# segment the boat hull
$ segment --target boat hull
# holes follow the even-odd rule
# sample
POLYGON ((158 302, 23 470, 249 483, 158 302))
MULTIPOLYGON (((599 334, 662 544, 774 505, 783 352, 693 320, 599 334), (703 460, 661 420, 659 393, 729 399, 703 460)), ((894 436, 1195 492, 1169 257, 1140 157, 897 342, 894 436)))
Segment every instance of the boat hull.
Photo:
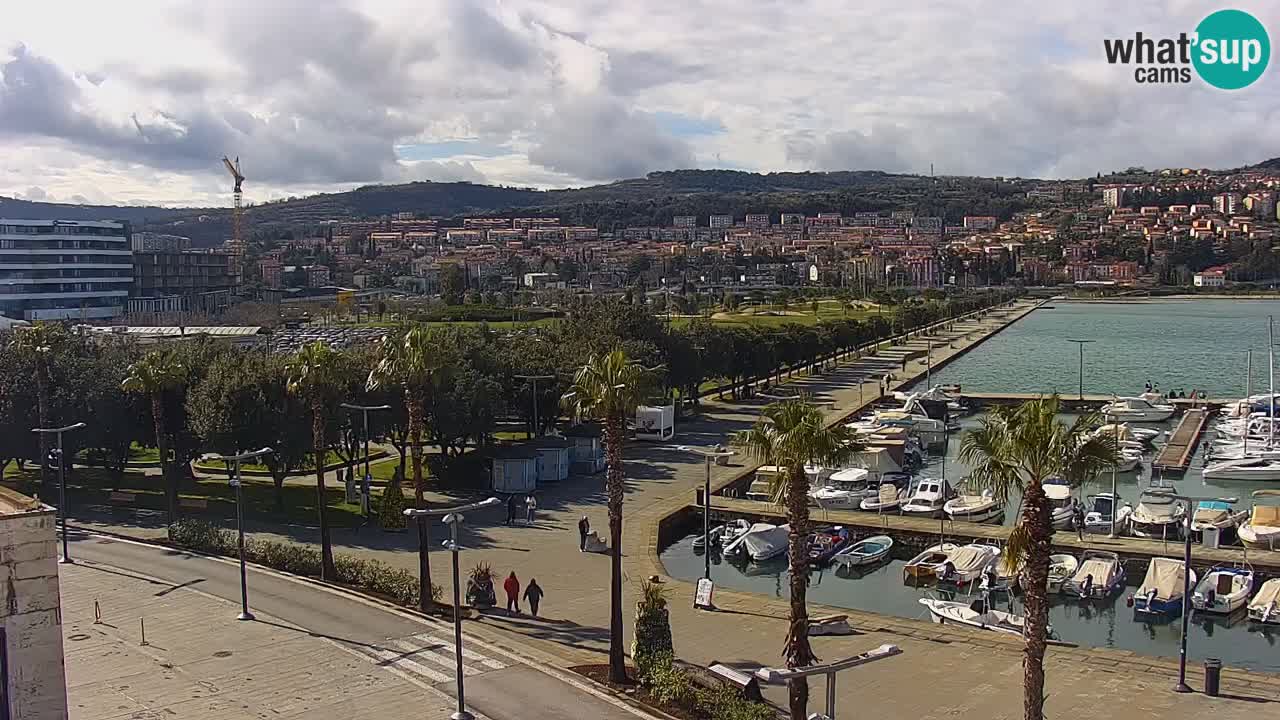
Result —
POLYGON ((1167 619, 1181 617, 1183 609, 1183 598, 1165 600, 1134 597, 1134 604, 1135 616, 1167 619))
POLYGON ((955 512, 951 511, 946 512, 950 520, 980 523, 987 522, 1003 517, 1005 512, 1003 507, 996 505, 992 506, 973 510, 967 510, 955 512))

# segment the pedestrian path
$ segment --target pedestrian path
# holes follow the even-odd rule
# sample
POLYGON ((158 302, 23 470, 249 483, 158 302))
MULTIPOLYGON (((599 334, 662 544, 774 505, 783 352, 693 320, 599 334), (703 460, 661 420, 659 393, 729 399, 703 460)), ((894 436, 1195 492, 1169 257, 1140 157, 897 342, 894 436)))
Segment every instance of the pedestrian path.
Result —
MULTIPOLYGON (((452 638, 445 638, 429 633, 421 633, 405 637, 392 638, 380 644, 370 645, 339 643, 345 648, 365 657, 379 667, 390 669, 427 684, 445 683, 452 682, 456 666, 455 646, 452 638)), ((470 649, 463 645, 463 676, 475 676, 494 670, 503 670, 507 665, 470 649)))

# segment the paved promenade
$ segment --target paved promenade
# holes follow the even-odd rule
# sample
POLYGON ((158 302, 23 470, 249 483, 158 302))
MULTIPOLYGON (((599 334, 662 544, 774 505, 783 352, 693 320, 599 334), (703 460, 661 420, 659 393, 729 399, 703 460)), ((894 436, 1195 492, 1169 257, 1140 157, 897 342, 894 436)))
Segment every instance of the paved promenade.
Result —
MULTIPOLYGON (((539 518, 533 526, 504 527, 502 510, 468 515, 464 538, 464 568, 483 561, 503 575, 514 569, 524 583, 534 576, 547 592, 541 619, 493 614, 469 624, 469 633, 567 665, 600 660, 607 645, 607 556, 578 553, 576 521, 586 514, 595 528, 605 530, 603 475, 553 485, 539 492, 539 518)), ((889 717, 940 717, 972 712, 994 717, 1021 717, 1021 644, 986 634, 947 630, 918 621, 816 606, 812 613, 849 613, 861 635, 814 640, 819 656, 829 661, 889 642, 902 646, 905 655, 848 674, 839 684, 840 703, 864 713, 889 717)), ((1229 671, 1224 680, 1224 691, 1252 700, 1173 696, 1169 661, 1114 651, 1053 649, 1049 662, 1049 713, 1059 715, 1095 712, 1106 716, 1153 717, 1173 711, 1194 716, 1257 717, 1258 703, 1280 700, 1280 677, 1229 671)), ((631 444, 626 451, 628 484, 623 546, 628 635, 639 584, 650 575, 665 575, 655 545, 657 521, 689 502, 705 476, 701 458, 668 445, 631 444)), ((698 664, 716 660, 752 667, 780 662, 786 604, 757 595, 717 590, 717 602, 724 612, 708 613, 691 610, 692 585, 668 578, 677 654, 698 664)), ((883 355, 849 362, 823 376, 798 378, 790 383, 834 405, 827 413, 834 420, 879 396, 881 378, 892 371, 895 387, 926 370, 922 359, 906 364, 883 355)), ((675 443, 704 446, 725 442, 731 432, 748 427, 766 399, 737 402, 705 401, 700 417, 680 424, 675 443)), ((932 344, 932 367, 966 351, 975 341, 1033 307, 1025 302, 1006 318, 1001 313, 908 341, 896 350, 924 350, 932 344)), ((334 532, 339 552, 366 554, 409 568, 416 568, 415 537, 367 530, 334 532)), ((316 537, 312 528, 296 527, 256 534, 312 543, 316 537)), ((143 535, 161 534, 159 527, 104 521, 104 529, 143 535)), ((713 468, 713 483, 723 482, 746 470, 739 457, 732 466, 713 468)), ((447 555, 432 553, 434 582, 447 584, 447 555)))

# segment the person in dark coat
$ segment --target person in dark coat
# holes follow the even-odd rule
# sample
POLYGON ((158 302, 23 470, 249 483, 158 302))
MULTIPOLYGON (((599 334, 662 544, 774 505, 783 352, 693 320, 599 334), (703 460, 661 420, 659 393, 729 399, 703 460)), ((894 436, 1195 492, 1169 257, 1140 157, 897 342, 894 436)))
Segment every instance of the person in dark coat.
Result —
POLYGON ((580 552, 585 550, 585 544, 587 537, 590 532, 590 524, 588 518, 584 515, 578 523, 578 528, 580 536, 580 552))
POLYGON ((514 571, 512 571, 504 583, 504 590, 507 596, 507 608, 508 612, 513 612, 519 615, 520 583, 514 571))
POLYGON ((509 527, 513 525, 516 517, 516 500, 514 495, 509 497, 507 505, 507 519, 506 523, 509 527))
POLYGON ((537 584, 536 579, 531 579, 526 588, 523 597, 528 603, 533 617, 538 617, 538 610, 541 598, 545 595, 541 587, 537 584))

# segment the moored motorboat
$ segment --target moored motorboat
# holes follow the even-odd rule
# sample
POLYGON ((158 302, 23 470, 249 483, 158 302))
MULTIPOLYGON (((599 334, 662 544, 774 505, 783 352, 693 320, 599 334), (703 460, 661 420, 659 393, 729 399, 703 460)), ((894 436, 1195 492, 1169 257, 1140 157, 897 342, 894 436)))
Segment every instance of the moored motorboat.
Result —
MULTIPOLYGON (((1019 636, 1023 635, 1025 624, 1025 617, 1013 613, 991 609, 985 599, 980 598, 971 605, 966 603, 928 598, 920 598, 919 602, 927 608, 933 621, 939 624, 954 623, 978 629, 997 632, 1019 636)), ((1052 634, 1051 627, 1048 633, 1052 634)))
POLYGON ((1248 510, 1234 511, 1229 503, 1217 500, 1205 500, 1198 503, 1192 518, 1191 529, 1195 537, 1199 538, 1206 529, 1215 529, 1221 532, 1234 532, 1239 524, 1249 516, 1248 510))
POLYGON ((871 473, 866 468, 844 468, 831 474, 826 480, 826 484, 810 491, 809 495, 814 504, 825 509, 857 509, 868 494, 868 484, 871 473))
POLYGON ((1254 586, 1254 573, 1251 569, 1232 567, 1215 567, 1205 574, 1196 586, 1191 599, 1193 607, 1199 611, 1220 614, 1229 614, 1243 607, 1248 601, 1254 586))
POLYGON ((891 537, 882 535, 867 538, 851 544, 836 553, 832 560, 833 564, 843 567, 860 567, 873 564, 888 558, 894 543, 891 537))
MULTIPOLYGON (((751 522, 740 518, 712 529, 709 535, 713 547, 725 547, 751 528, 751 522)), ((693 546, 694 550, 704 549, 704 535, 698 534, 693 537, 693 546)))
POLYGON ((859 505, 861 510, 880 513, 891 512, 896 512, 900 509, 901 505, 907 494, 905 488, 893 482, 881 482, 878 487, 876 496, 864 498, 859 505))
POLYGON ((1202 476, 1208 480, 1280 481, 1280 458, 1268 456, 1247 456, 1239 459, 1231 459, 1214 462, 1206 466, 1202 472, 1202 476))
POLYGON ((1115 505, 1115 496, 1108 491, 1087 497, 1088 510, 1085 517, 1085 533, 1110 533, 1112 529, 1112 513, 1115 512, 1114 525, 1118 532, 1122 532, 1133 510, 1131 505, 1125 502, 1116 510, 1115 505))
POLYGON ((1068 579, 1072 578, 1079 568, 1080 562, 1074 555, 1062 553, 1050 555, 1050 562, 1047 585, 1048 592, 1055 593, 1060 592, 1064 584, 1068 579))
POLYGON ((1042 486, 1051 510, 1051 521, 1054 529, 1061 530, 1069 529, 1073 525, 1075 514, 1075 509, 1078 503, 1077 499, 1071 495, 1071 488, 1058 480, 1057 482, 1047 482, 1042 486))
POLYGON ((1263 583, 1257 594, 1248 604, 1248 618, 1253 621, 1268 624, 1280 625, 1280 578, 1273 578, 1263 583))
POLYGON ((1101 408, 1100 412, 1103 416, 1117 421, 1130 422, 1162 422, 1169 419, 1175 412, 1175 407, 1169 404, 1155 403, 1144 397, 1118 397, 1101 408))
POLYGON ((946 560, 937 567, 935 573, 939 581, 959 585, 963 585, 978 579, 984 571, 996 562, 1002 551, 996 546, 974 543, 962 546, 949 554, 946 560))
POLYGON ((1170 491, 1162 492, 1158 489, 1146 492, 1129 518, 1130 532, 1137 537, 1159 539, 1180 539, 1187 508, 1180 502, 1176 502, 1170 491))
POLYGON ((1099 599, 1104 598, 1123 588, 1126 576, 1123 564, 1116 553, 1107 551, 1086 550, 1082 555, 1077 569, 1073 575, 1064 581, 1062 588, 1063 593, 1083 599, 1099 599))
POLYGON ((985 522, 1004 517, 1004 505, 996 499, 992 490, 988 489, 979 495, 961 495, 947 501, 944 505, 944 511, 949 518, 953 520, 975 522, 985 522))
POLYGON ((956 551, 959 546, 952 543, 942 543, 931 547, 925 550, 906 563, 903 569, 904 581, 908 581, 935 578, 937 569, 946 562, 950 554, 956 551))
POLYGON ((902 507, 902 514, 915 517, 938 518, 942 516, 946 502, 952 495, 949 485, 943 481, 934 479, 922 478, 917 482, 914 492, 902 507))
POLYGON ((1194 570, 1187 570, 1182 561, 1163 557, 1153 557, 1149 565, 1144 580, 1131 598, 1135 612, 1139 616, 1163 618, 1175 618, 1181 615, 1184 595, 1184 585, 1189 571, 1189 585, 1193 588, 1196 584, 1196 574, 1194 570))
POLYGON ((1273 549, 1280 548, 1280 503, 1280 490, 1259 490, 1252 493, 1254 503, 1248 519, 1237 528, 1237 535, 1241 542, 1248 547, 1258 549, 1273 549))
POLYGON ((723 551, 726 556, 741 552, 746 554, 751 560, 758 561, 768 560, 786 552, 788 546, 787 537, 790 530, 789 525, 774 525, 766 523, 754 523, 751 528, 730 544, 725 546, 723 551))
POLYGON ((817 567, 823 567, 829 563, 832 557, 847 546, 850 540, 850 533, 845 527, 838 526, 827 531, 817 531, 810 537, 808 545, 808 557, 810 565, 817 567))

